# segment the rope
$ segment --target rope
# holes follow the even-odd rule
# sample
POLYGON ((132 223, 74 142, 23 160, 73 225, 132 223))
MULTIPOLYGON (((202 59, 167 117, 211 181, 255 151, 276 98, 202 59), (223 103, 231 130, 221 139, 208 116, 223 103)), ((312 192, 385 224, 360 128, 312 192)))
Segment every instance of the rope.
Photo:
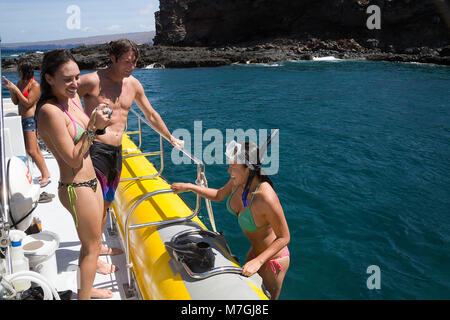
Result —
MULTIPOLYGON (((211 203, 211 201, 207 199, 205 199, 206 208, 208 213, 209 218, 213 231, 217 233, 213 211, 211 203)), ((204 172, 201 172, 200 176, 201 182, 200 180, 200 185, 204 187, 208 188, 208 183, 204 172)))

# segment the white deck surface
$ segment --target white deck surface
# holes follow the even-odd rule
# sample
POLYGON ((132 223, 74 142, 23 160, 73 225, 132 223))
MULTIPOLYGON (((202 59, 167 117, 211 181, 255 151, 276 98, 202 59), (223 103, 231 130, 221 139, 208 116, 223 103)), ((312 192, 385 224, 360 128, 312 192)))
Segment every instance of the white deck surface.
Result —
MULTIPOLYGON (((44 154, 47 166, 51 174, 51 183, 40 190, 56 195, 51 202, 45 203, 39 203, 34 213, 41 219, 43 231, 47 230, 58 234, 60 241, 59 247, 56 252, 56 257, 58 269, 57 291, 72 290, 73 294, 72 299, 77 299, 77 273, 78 257, 81 245, 76 230, 73 218, 69 212, 63 207, 58 198, 57 188, 59 177, 59 169, 56 161, 51 154, 44 154)), ((114 256, 100 256, 101 260, 114 264, 120 269, 116 272, 112 274, 104 275, 97 273, 94 282, 94 288, 109 289, 113 292, 113 297, 107 300, 118 300, 125 299, 122 285, 127 282, 125 254, 121 254, 114 256)), ((109 225, 109 218, 102 234, 103 243, 110 247, 120 248, 124 251, 121 243, 120 236, 110 237, 107 229, 109 225)), ((34 166, 33 171, 33 177, 41 176, 39 170, 34 166)))

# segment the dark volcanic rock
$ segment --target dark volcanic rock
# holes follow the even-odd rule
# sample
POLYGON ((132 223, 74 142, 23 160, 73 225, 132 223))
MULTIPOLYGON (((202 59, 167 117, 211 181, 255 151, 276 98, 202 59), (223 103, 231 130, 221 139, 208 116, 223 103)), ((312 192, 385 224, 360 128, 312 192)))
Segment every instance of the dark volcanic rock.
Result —
POLYGON ((13 72, 17 71, 17 64, 20 58, 25 56, 33 65, 35 70, 41 69, 40 68, 40 66, 42 62, 43 57, 43 53, 31 52, 29 52, 24 54, 19 57, 2 59, 2 71, 7 72, 13 72))
MULTIPOLYGON (((228 65, 235 63, 270 63, 289 60, 313 60, 313 57, 334 56, 341 59, 364 59, 376 61, 410 62, 433 63, 437 64, 450 65, 450 46, 434 49, 426 47, 410 48, 397 52, 393 46, 387 51, 382 51, 378 48, 367 48, 353 39, 327 40, 323 41, 315 38, 306 41, 278 38, 265 42, 250 42, 234 46, 210 47, 189 47, 140 45, 141 58, 137 63, 138 68, 154 67, 169 68, 214 67, 228 65)), ((102 45, 86 46, 75 48, 71 50, 81 69, 93 70, 106 67, 109 63, 109 57, 107 53, 107 44, 102 45)), ((42 53, 27 53, 22 56, 27 57, 34 65, 35 69, 39 69, 43 57, 42 53)), ((16 71, 16 64, 21 57, 15 58, 7 58, 3 60, 3 71, 16 71)))
POLYGON ((448 45, 443 48, 442 49, 440 52, 440 56, 445 57, 446 57, 450 56, 450 45, 448 45))
POLYGON ((382 53, 372 54, 366 56, 366 60, 377 61, 400 62, 411 62, 426 63, 430 63, 444 65, 450 65, 450 56, 443 57, 436 55, 419 55, 421 54, 413 55, 404 54, 382 53))
MULTIPOLYGON (((82 46, 68 50, 72 53, 80 68, 81 69, 92 69, 101 68, 107 66, 109 61, 109 57, 107 54, 107 44, 101 44, 103 45, 82 46)), ((44 54, 36 52, 28 52, 18 57, 12 58, 7 58, 3 59, 2 64, 2 70, 6 72, 12 72, 16 71, 18 62, 22 57, 26 57, 33 65, 35 70, 41 69, 40 68, 44 54)))
POLYGON ((298 39, 309 39, 314 38, 324 40, 354 39, 372 49, 394 50, 425 46, 432 48, 448 45, 449 35, 446 23, 450 29, 448 1, 444 0, 327 0, 238 0, 160 0, 160 11, 155 14, 156 28, 155 44, 186 46, 215 46, 276 37, 294 37, 298 39), (366 25, 367 20, 372 13, 366 13, 368 6, 376 4, 381 8, 381 29, 369 30, 366 25))

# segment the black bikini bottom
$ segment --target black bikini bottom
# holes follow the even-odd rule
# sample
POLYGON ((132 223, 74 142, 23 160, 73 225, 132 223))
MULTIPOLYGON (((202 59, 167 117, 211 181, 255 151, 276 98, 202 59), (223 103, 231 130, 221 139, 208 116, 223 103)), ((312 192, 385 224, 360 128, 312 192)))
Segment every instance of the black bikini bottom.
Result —
POLYGON ((98 182, 97 178, 93 178, 93 179, 86 181, 78 183, 64 183, 60 181, 58 183, 58 189, 59 189, 63 187, 67 187, 67 190, 69 198, 69 202, 73 211, 75 218, 75 222, 77 229, 78 227, 78 218, 75 207, 75 200, 77 199, 77 195, 75 189, 73 188, 79 187, 83 187, 83 186, 92 188, 92 189, 95 193, 97 189, 98 182))

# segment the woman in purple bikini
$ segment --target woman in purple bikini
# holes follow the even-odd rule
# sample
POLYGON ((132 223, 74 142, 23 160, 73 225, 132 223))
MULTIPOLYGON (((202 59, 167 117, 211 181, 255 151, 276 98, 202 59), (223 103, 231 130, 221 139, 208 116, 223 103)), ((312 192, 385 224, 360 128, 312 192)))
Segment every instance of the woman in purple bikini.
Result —
POLYGON ((284 278, 289 267, 290 259, 287 246, 290 240, 289 229, 279 200, 274 190, 272 181, 265 175, 261 174, 261 164, 259 160, 251 161, 258 158, 259 150, 255 144, 248 142, 241 144, 233 141, 228 146, 226 153, 230 161, 228 172, 231 176, 227 184, 219 189, 206 188, 189 183, 173 183, 172 188, 175 193, 192 191, 212 201, 222 201, 226 199, 226 206, 228 211, 237 217, 240 227, 251 243, 251 247, 247 254, 242 274, 246 276, 250 276, 257 272, 262 277, 264 285, 269 292, 273 301, 279 298, 284 278))

